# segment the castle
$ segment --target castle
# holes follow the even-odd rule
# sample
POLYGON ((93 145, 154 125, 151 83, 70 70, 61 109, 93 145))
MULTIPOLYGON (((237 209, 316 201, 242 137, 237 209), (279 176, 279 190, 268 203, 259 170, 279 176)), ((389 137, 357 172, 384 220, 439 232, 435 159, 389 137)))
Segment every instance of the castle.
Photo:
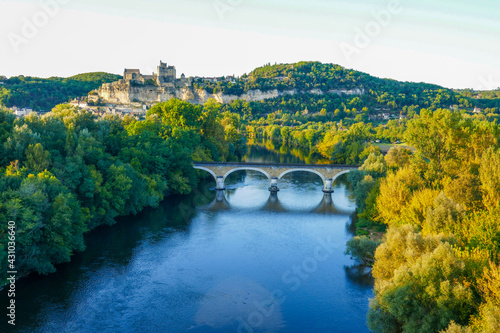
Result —
POLYGON ((192 84, 192 78, 186 78, 183 73, 179 79, 176 74, 176 68, 161 61, 156 72, 149 75, 142 75, 139 69, 125 69, 123 79, 110 83, 103 84, 100 88, 89 93, 88 97, 88 101, 95 105, 100 103, 113 104, 118 104, 145 103, 150 104, 168 100, 175 97, 177 92, 182 89, 188 89, 192 84))
POLYGON ((176 68, 173 66, 168 66, 167 63, 160 61, 160 64, 157 68, 157 73, 152 73, 152 75, 145 75, 141 74, 139 69, 124 69, 123 81, 129 82, 137 84, 152 85, 156 85, 159 87, 165 87, 176 88, 190 85, 190 80, 186 79, 185 75, 183 73, 180 79, 177 79, 176 72, 176 68))
MULTIPOLYGON (((123 79, 110 83, 105 83, 99 88, 90 92, 87 98, 89 105, 150 105, 176 98, 193 103, 202 104, 211 98, 221 103, 229 103, 238 99, 248 101, 260 101, 285 95, 292 95, 305 92, 294 89, 280 92, 276 89, 263 91, 259 90, 249 90, 238 95, 231 95, 205 88, 204 85, 211 85, 221 82, 236 84, 240 79, 234 76, 218 77, 185 77, 184 73, 177 79, 176 68, 160 61, 157 72, 150 75, 142 75, 139 69, 125 69, 123 79)), ((312 94, 333 93, 351 95, 362 95, 365 91, 361 87, 349 90, 342 89, 325 92, 315 89, 307 91, 312 94)))

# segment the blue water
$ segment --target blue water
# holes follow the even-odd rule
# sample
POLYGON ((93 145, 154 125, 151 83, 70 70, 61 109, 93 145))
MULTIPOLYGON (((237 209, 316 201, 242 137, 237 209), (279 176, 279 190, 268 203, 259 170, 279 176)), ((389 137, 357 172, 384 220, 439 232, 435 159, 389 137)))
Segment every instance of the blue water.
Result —
MULTIPOLYGON (((14 331, 11 327, 0 326, 2 330, 25 332, 369 332, 365 324, 369 298, 373 296, 371 275, 344 254, 346 241, 352 237, 350 215, 356 207, 349 197, 347 183, 337 181, 331 201, 323 196, 321 179, 317 176, 303 173, 293 173, 284 177, 279 184, 281 190, 276 198, 269 196, 268 180, 256 172, 236 172, 226 180, 227 190, 222 202, 215 201, 214 181, 205 181, 191 196, 170 198, 156 209, 149 209, 136 216, 122 218, 116 226, 99 228, 87 236, 87 251, 75 256, 71 263, 60 265, 56 273, 45 277, 32 276, 17 283, 18 323, 14 331)), ((1 302, 6 299, 2 291, 1 302)))

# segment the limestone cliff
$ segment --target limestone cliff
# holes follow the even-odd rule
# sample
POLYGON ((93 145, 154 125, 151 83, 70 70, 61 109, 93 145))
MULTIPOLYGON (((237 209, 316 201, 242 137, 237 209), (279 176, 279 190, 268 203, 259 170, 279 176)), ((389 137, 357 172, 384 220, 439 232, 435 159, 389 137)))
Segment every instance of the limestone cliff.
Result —
MULTIPOLYGON (((285 91, 271 90, 267 91, 255 90, 251 90, 241 95, 231 95, 220 93, 212 94, 203 89, 197 89, 190 87, 185 87, 179 88, 173 87, 161 87, 150 85, 145 85, 131 84, 130 81, 120 80, 115 82, 102 85, 99 89, 89 95, 89 100, 96 101, 98 97, 102 103, 113 104, 126 105, 137 102, 141 103, 150 104, 166 101, 172 98, 176 98, 196 104, 204 104, 208 99, 212 98, 222 103, 229 103, 238 99, 248 101, 261 101, 286 95, 292 95, 300 93, 308 93, 320 95, 326 93, 319 89, 315 89, 308 91, 289 90, 285 91)), ((361 95, 365 93, 364 89, 357 88, 350 90, 331 90, 327 92, 332 94, 361 95)))

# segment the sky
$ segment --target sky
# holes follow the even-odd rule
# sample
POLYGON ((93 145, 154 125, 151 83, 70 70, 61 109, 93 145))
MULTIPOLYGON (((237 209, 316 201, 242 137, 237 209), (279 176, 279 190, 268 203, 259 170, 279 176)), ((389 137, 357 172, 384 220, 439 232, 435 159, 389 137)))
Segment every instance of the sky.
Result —
POLYGON ((206 76, 241 75, 267 63, 290 63, 300 61, 317 61, 332 63, 380 77, 406 81, 435 83, 449 88, 497 89, 500 85, 500 1, 494 0, 224 0, 22 0, 12 1, 0 0, 0 75, 11 76, 21 75, 42 77, 59 76, 65 77, 86 72, 103 71, 122 75, 124 68, 137 68, 147 75, 155 71, 160 60, 176 67, 178 75, 184 73, 188 76, 206 76))

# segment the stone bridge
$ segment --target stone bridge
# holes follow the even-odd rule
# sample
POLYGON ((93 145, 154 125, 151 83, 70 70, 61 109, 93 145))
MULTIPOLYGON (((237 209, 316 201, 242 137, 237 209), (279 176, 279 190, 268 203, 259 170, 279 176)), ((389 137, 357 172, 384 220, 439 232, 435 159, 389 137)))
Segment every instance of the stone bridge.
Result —
POLYGON ((230 163, 208 162, 194 162, 194 169, 203 170, 211 174, 216 181, 216 190, 225 190, 224 181, 233 172, 241 170, 251 170, 259 172, 265 175, 270 181, 270 191, 275 192, 279 191, 278 182, 283 176, 289 173, 300 171, 310 172, 318 175, 324 182, 323 192, 328 193, 333 193, 332 185, 336 178, 343 174, 347 173, 359 167, 350 165, 322 165, 300 164, 275 164, 253 163, 230 163))

